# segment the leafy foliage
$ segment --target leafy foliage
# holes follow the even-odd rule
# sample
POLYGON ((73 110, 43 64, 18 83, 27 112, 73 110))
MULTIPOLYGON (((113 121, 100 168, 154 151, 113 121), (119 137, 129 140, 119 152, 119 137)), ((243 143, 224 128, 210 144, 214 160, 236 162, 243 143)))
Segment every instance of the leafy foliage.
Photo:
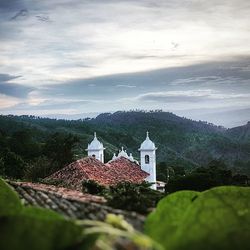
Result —
POLYGON ((4 181, 0 179, 0 249, 20 250, 25 249, 50 250, 59 249, 71 249, 78 250, 97 249, 95 250, 112 249, 114 245, 119 249, 129 249, 132 247, 139 250, 162 250, 161 246, 149 237, 137 231, 120 216, 109 214, 105 222, 84 220, 80 221, 66 220, 60 215, 50 210, 34 207, 24 207, 21 203, 15 192, 4 181))
POLYGON ((84 193, 88 193, 96 195, 103 195, 107 189, 103 186, 92 180, 84 180, 82 183, 83 191, 84 193))
POLYGON ((105 250, 122 249, 127 250, 131 249, 146 250, 163 250, 162 246, 156 242, 146 235, 141 233, 137 231, 129 224, 125 221, 121 215, 108 214, 106 218, 105 222, 93 221, 81 221, 80 223, 86 227, 90 227, 85 230, 85 237, 93 236, 98 233, 100 237, 97 237, 93 248, 90 249, 105 250))
POLYGON ((71 221, 66 220, 58 214, 52 211, 40 208, 32 207, 23 207, 17 195, 4 181, 0 179, 0 249, 7 249, 17 250, 28 249, 46 250, 53 249, 63 249, 77 243, 81 238, 82 229, 71 221))
POLYGON ((151 209, 155 207, 157 203, 163 196, 163 194, 150 188, 151 184, 146 182, 139 184, 135 184, 128 182, 122 182, 114 186, 107 187, 100 185, 94 181, 90 180, 86 180, 88 181, 83 181, 83 192, 92 194, 104 196, 108 201, 108 205, 114 208, 125 210, 139 212, 137 213, 147 214, 151 209))
MULTIPOLYGON (((42 156, 35 158, 32 162, 28 163, 25 169, 24 175, 24 179, 30 180, 34 182, 38 182, 37 181, 41 182, 41 178, 44 178, 51 174, 51 173, 53 170, 54 169, 50 159, 45 156, 42 156)), ((56 164, 57 166, 59 165, 57 164, 56 164)))
POLYGON ((213 161, 206 167, 202 167, 196 168, 190 172, 181 175, 177 174, 170 177, 165 190, 167 194, 175 192, 181 190, 186 190, 203 191, 209 189, 213 187, 226 185, 230 185, 249 186, 249 179, 246 175, 242 175, 238 174, 237 175, 233 175, 232 171, 227 168, 223 162, 219 161, 213 161))
POLYGON ((4 133, 0 133, 0 175, 15 179, 26 179, 36 181, 47 176, 68 164, 74 160, 74 148, 77 144, 78 140, 77 136, 67 133, 53 133, 55 134, 47 133, 42 142, 38 141, 36 137, 38 133, 31 129, 25 129, 23 130, 18 130, 9 136, 4 133))
POLYGON ((0 179, 0 216, 10 215, 18 213, 22 208, 22 206, 17 194, 15 193, 7 183, 0 179))
POLYGON ((250 188, 236 187, 227 186, 229 187, 219 187, 200 193, 189 191, 185 191, 177 192, 168 196, 159 202, 157 209, 148 216, 145 228, 146 233, 155 240, 163 245, 165 249, 174 250, 218 249, 222 250, 225 249, 248 249, 248 243, 250 235, 250 203, 249 198, 250 192, 250 188))
POLYGON ((127 182, 122 182, 124 183, 120 183, 115 186, 111 186, 110 189, 109 193, 104 197, 106 197, 108 201, 108 205, 113 206, 111 207, 132 211, 136 211, 144 214, 149 212, 149 209, 155 207, 158 201, 162 198, 162 194, 160 192, 153 190, 150 188, 150 184, 145 182, 141 184, 134 184, 127 182))
POLYGON ((37 157, 41 154, 41 145, 37 143, 36 142, 32 136, 32 132, 28 129, 26 130, 20 130, 13 133, 11 138, 10 139, 9 143, 10 147, 10 150, 20 156, 27 160, 36 158, 37 157))
POLYGON ((4 175, 5 175, 12 178, 18 179, 23 177, 26 164, 22 158, 22 157, 13 152, 9 151, 5 151, 5 153, 2 158, 4 163, 3 170, 4 175))
POLYGON ((47 140, 44 148, 44 152, 47 157, 52 160, 52 164, 54 164, 55 168, 59 169, 63 166, 73 161, 73 154, 72 149, 75 144, 79 141, 77 137, 70 134, 66 134, 56 133, 51 136, 47 140))
POLYGON ((53 249, 113 249, 114 245, 117 249, 160 250, 166 249, 171 250, 198 250, 203 249, 208 250, 212 249, 217 250, 232 250, 236 249, 247 250, 250 234, 250 203, 249 198, 250 192, 250 188, 236 187, 231 186, 214 188, 201 193, 192 191, 185 191, 177 192, 168 196, 160 201, 156 209, 147 217, 145 228, 146 235, 137 231, 122 218, 122 216, 108 215, 105 222, 84 220, 75 222, 70 220, 66 220, 58 214, 49 210, 33 207, 24 207, 21 203, 16 194, 4 181, 0 180, 0 249, 42 249, 46 250, 53 249))

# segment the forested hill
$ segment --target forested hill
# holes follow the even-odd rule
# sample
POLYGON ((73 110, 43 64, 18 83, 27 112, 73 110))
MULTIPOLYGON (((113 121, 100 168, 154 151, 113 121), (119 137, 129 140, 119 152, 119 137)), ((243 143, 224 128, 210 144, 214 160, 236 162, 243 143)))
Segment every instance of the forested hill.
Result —
POLYGON ((249 142, 250 140, 250 123, 249 121, 246 125, 237 127, 230 129, 227 130, 227 135, 231 138, 232 138, 245 142, 249 142))
POLYGON ((250 173, 250 147, 249 124, 237 128, 227 129, 204 122, 199 121, 195 121, 177 116, 171 113, 159 111, 146 112, 142 111, 137 111, 123 112, 119 111, 112 114, 108 113, 101 114, 93 119, 74 120, 72 121, 33 117, 34 116, 0 116, 0 126, 2 137, 6 137, 10 138, 18 132, 23 131, 27 131, 33 142, 37 142, 42 146, 54 133, 58 132, 64 134, 70 133, 78 137, 80 141, 74 149, 74 158, 79 158, 86 155, 85 149, 87 145, 92 139, 94 130, 96 131, 99 139, 103 142, 106 148, 106 160, 110 159, 113 153, 123 146, 137 157, 139 156, 138 151, 140 144, 145 138, 146 131, 150 131, 150 137, 156 144, 158 148, 157 153, 157 162, 165 162, 171 166, 182 166, 186 168, 190 168, 207 164, 214 159, 218 159, 224 162, 228 166, 243 170, 246 173, 250 173))
POLYGON ((156 111, 147 112, 143 111, 135 111, 127 112, 123 111, 119 111, 114 113, 104 113, 99 115, 95 118, 90 121, 91 123, 96 124, 106 124, 123 127, 127 125, 131 125, 134 126, 142 124, 142 123, 150 127, 154 130, 157 122, 161 124, 169 129, 176 128, 188 132, 196 131, 205 132, 222 132, 226 130, 226 129, 220 126, 213 125, 213 124, 202 121, 195 121, 182 117, 180 117, 170 112, 156 111))

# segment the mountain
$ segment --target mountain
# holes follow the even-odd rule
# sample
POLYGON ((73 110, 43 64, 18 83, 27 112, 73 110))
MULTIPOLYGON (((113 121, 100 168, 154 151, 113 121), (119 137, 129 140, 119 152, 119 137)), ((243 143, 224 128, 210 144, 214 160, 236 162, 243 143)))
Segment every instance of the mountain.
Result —
POLYGON ((212 109, 197 109, 181 111, 176 111, 177 116, 178 115, 184 115, 191 118, 195 120, 203 120, 208 121, 214 124, 218 125, 218 124, 228 128, 230 128, 242 125, 246 123, 250 120, 250 109, 248 108, 231 109, 225 108, 221 108, 217 110, 210 108, 212 109))
POLYGON ((246 125, 240 126, 233 128, 227 130, 227 134, 228 136, 237 140, 245 142, 249 142, 250 140, 250 123, 249 121, 246 125))
POLYGON ((9 134, 19 130, 27 129, 32 130, 33 136, 42 143, 46 138, 55 132, 70 133, 77 135, 80 139, 80 143, 75 151, 76 158, 86 155, 85 149, 93 137, 93 132, 96 131, 98 137, 104 144, 106 148, 105 156, 107 160, 111 158, 114 152, 117 152, 122 145, 138 159, 139 155, 138 149, 140 145, 145 138, 146 131, 150 131, 150 137, 156 144, 158 148, 157 153, 157 162, 165 162, 170 166, 182 166, 186 168, 190 168, 207 164, 214 159, 224 161, 230 168, 236 168, 246 173, 250 173, 250 149, 249 122, 247 125, 229 129, 204 122, 187 119, 168 112, 156 111, 147 112, 143 111, 119 111, 114 113, 104 113, 99 115, 95 118, 91 118, 79 120, 60 120, 27 116, 0 116, 0 127, 2 132, 9 134))

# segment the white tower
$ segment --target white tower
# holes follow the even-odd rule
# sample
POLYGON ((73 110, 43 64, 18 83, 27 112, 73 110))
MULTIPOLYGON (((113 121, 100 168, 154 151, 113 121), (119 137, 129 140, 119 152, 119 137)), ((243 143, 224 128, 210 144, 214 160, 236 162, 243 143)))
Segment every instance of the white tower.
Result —
POLYGON ((153 183, 154 183, 151 187, 152 189, 156 189, 156 149, 155 145, 149 138, 149 132, 147 132, 145 141, 142 143, 139 149, 140 153, 140 159, 141 169, 150 174, 147 178, 146 181, 153 183))
POLYGON ((105 148, 104 148, 102 143, 98 140, 96 136, 96 131, 94 134, 94 138, 92 142, 89 145, 88 143, 88 148, 85 150, 88 152, 88 156, 90 156, 94 157, 103 163, 104 163, 104 152, 105 148))

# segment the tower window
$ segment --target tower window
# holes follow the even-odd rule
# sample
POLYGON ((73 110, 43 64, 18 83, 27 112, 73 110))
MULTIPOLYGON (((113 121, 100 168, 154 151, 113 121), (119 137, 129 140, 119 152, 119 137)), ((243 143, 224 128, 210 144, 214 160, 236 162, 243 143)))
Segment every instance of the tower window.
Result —
POLYGON ((149 161, 149 155, 145 155, 145 164, 149 164, 150 159, 149 161))
POLYGON ((94 154, 93 153, 92 157, 96 158, 96 155, 94 154))

